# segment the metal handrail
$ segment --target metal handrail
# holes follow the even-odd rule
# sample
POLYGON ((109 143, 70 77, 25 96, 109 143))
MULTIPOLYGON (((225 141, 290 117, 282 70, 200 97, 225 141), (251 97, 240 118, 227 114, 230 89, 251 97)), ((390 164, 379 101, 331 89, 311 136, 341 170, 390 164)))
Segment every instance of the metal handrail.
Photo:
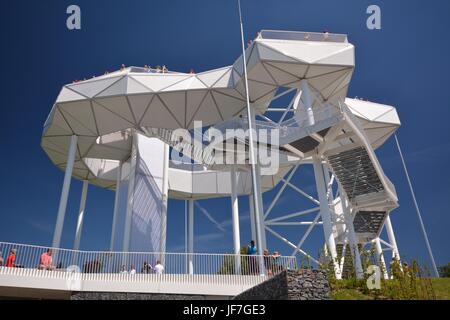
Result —
POLYGON ((296 258, 291 256, 281 256, 276 258, 253 255, 243 255, 212 253, 188 253, 132 252, 90 251, 64 249, 4 242, 0 242, 0 250, 3 254, 3 266, 0 266, 0 274, 5 273, 11 268, 6 267, 7 257, 12 249, 16 249, 15 268, 26 269, 45 269, 53 271, 64 271, 77 267, 81 273, 95 274, 130 273, 133 268, 132 274, 141 274, 154 273, 154 267, 157 261, 160 261, 164 268, 164 274, 225 275, 260 275, 257 263, 258 259, 264 259, 268 268, 266 272, 274 274, 285 269, 297 269, 296 258), (52 250, 53 262, 46 268, 40 264, 40 258, 48 249, 52 250), (152 267, 145 268, 145 262, 152 267), (235 270, 237 265, 241 266, 239 270, 235 270), (236 265, 236 260, 241 262, 236 265), (189 268, 190 264, 194 268, 189 268))

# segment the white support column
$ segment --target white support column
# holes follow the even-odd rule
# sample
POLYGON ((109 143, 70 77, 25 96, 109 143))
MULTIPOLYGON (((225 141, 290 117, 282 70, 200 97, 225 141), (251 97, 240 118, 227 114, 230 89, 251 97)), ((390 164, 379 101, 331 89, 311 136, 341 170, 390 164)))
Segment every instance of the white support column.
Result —
POLYGON ((302 100, 304 104, 308 122, 308 125, 312 125, 315 123, 314 116, 312 108, 313 104, 313 100, 308 83, 306 79, 302 79, 300 83, 300 87, 302 92, 302 100))
POLYGON ((255 240, 256 238, 256 229, 255 225, 254 208, 253 197, 251 194, 248 196, 249 206, 250 221, 251 229, 251 240, 255 240))
POLYGON ((128 252, 129 248, 131 233, 131 227, 133 211, 134 197, 134 191, 135 179, 137 156, 137 138, 136 133, 133 133, 132 149, 131 153, 130 164, 130 168, 128 188, 127 205, 125 221, 124 233, 123 244, 123 252, 128 252))
POLYGON ((194 274, 193 257, 192 253, 194 252, 194 200, 190 199, 189 201, 188 199, 189 204, 189 208, 188 227, 188 253, 190 254, 188 260, 188 268, 189 274, 194 274))
POLYGON ((320 211, 322 218, 324 232, 326 244, 332 260, 334 268, 336 278, 341 280, 341 274, 338 261, 337 260, 337 255, 335 241, 332 228, 332 224, 331 220, 330 209, 328 204, 327 193, 327 189, 325 183, 323 169, 320 157, 314 155, 313 159, 314 171, 316 183, 316 186, 320 204, 320 211))
MULTIPOLYGON (((257 241, 258 241, 257 245, 258 251, 258 255, 262 255, 264 250, 267 249, 266 235, 265 222, 263 206, 261 187, 261 169, 259 163, 256 165, 257 179, 257 188, 260 193, 258 197, 258 205, 261 210, 256 210, 256 204, 255 207, 255 223, 257 234, 257 241)), ((261 258, 261 265, 264 266, 264 263, 261 258)))
POLYGON ((362 279, 364 276, 364 272, 362 266, 361 258, 356 235, 354 230, 353 219, 350 209, 350 205, 347 198, 345 193, 341 188, 340 193, 341 202, 345 221, 346 228, 348 233, 348 239, 350 250, 352 257, 357 279, 362 279))
POLYGON ((84 180, 83 183, 81 197, 80 201, 79 212, 77 222, 75 238, 73 248, 73 250, 79 250, 80 242, 83 225, 85 208, 89 183, 88 180, 84 180))
POLYGON ((379 237, 378 237, 374 239, 376 252, 377 256, 377 263, 379 266, 383 274, 383 278, 387 280, 389 277, 387 271, 386 264, 384 259, 384 255, 382 249, 379 237))
POLYGON ((240 274, 240 239, 239 216, 239 208, 238 203, 236 171, 234 166, 232 166, 230 174, 231 176, 231 196, 232 214, 233 230, 233 234, 234 254, 236 255, 235 260, 235 270, 236 274, 240 274))
POLYGON ((170 149, 168 144, 164 144, 164 168, 163 172, 162 201, 161 224, 161 236, 160 251, 162 255, 160 259, 164 266, 166 248, 167 228, 168 201, 169 183, 169 151, 170 149))
POLYGON ((120 187, 122 171, 122 163, 120 160, 117 170, 116 185, 115 196, 114 205, 113 218, 111 234, 110 247, 110 252, 114 251, 114 245, 115 241, 116 229, 117 222, 119 211, 119 205, 120 187))
POLYGON ((68 198, 70 187, 72 173, 76 154, 78 137, 76 135, 72 135, 71 137, 67 160, 63 186, 61 194, 59 206, 54 234, 52 243, 52 247, 59 248, 60 246, 61 237, 63 228, 66 210, 68 198))
POLYGON ((392 247, 392 258, 394 258, 394 257, 399 261, 401 260, 397 245, 396 240, 394 233, 393 227, 391 222, 389 214, 388 214, 385 221, 385 225, 389 241, 392 247))

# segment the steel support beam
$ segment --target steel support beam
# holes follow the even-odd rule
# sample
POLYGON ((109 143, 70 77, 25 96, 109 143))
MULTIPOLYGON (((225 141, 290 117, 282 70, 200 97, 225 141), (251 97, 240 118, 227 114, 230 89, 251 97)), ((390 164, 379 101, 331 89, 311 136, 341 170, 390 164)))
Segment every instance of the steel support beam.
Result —
POLYGON ((89 183, 86 179, 83 182, 79 210, 77 222, 75 238, 73 248, 73 250, 79 250, 80 244, 81 236, 83 225, 84 217, 86 202, 89 183))
POLYGON ((62 232, 64 223, 69 192, 70 188, 71 178, 73 170, 77 148, 77 144, 78 138, 76 135, 72 135, 70 140, 70 144, 68 153, 64 179, 59 205, 56 223, 53 237, 52 246, 54 248, 59 248, 61 240, 62 232))
POLYGON ((334 268, 335 275, 337 279, 341 279, 341 274, 338 261, 337 260, 337 255, 335 241, 332 227, 331 214, 328 202, 327 195, 327 189, 325 183, 324 174, 322 164, 320 157, 314 155, 313 159, 314 171, 316 183, 316 186, 320 204, 320 211, 322 219, 325 238, 326 243, 331 257, 334 268))
POLYGON ((122 162, 120 161, 117 169, 116 184, 115 196, 114 205, 113 218, 111 234, 110 245, 110 252, 114 251, 115 238, 116 234, 117 223, 119 212, 119 207, 120 187, 122 171, 122 162))

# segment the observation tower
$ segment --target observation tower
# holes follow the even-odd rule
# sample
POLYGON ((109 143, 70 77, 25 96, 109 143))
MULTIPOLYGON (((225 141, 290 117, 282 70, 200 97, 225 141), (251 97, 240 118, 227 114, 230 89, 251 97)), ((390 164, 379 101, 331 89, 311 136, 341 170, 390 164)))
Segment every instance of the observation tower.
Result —
MULTIPOLYGON (((245 50, 245 60, 242 55, 230 66, 195 74, 131 67, 88 80, 65 85, 59 94, 44 126, 41 145, 53 163, 65 173, 52 247, 59 248, 71 178, 84 181, 74 247, 76 251, 79 247, 88 185, 109 189, 116 193, 114 210, 111 214, 112 233, 110 251, 166 253, 168 198, 187 200, 189 204, 188 253, 193 253, 194 200, 230 196, 235 254, 239 254, 240 245, 238 197, 246 196, 250 198, 252 239, 257 239, 260 250, 266 249, 267 237, 276 236, 293 249, 293 255, 301 254, 318 263, 319 259, 301 248, 313 227, 322 227, 328 255, 333 259, 336 276, 341 277, 343 267, 338 260, 345 248, 349 248, 358 276, 363 275, 359 249, 367 243, 374 243, 382 261, 382 244, 392 250, 393 256, 400 258, 389 216, 398 205, 395 188, 383 171, 375 152, 401 125, 395 107, 346 97, 355 64, 354 48, 345 35, 336 34, 262 30, 245 50), (269 215, 286 186, 295 189, 300 197, 306 197, 316 207, 272 219, 269 215), (317 197, 308 194, 298 186, 303 181, 292 181, 297 168, 312 164, 316 183, 317 197), (292 225, 287 219, 312 216, 311 221, 297 223, 309 226, 298 234, 298 243, 288 240, 279 232, 273 231, 273 226, 292 225), (281 189, 268 207, 263 207, 262 194, 280 185, 281 189), (253 180, 251 157, 252 148, 259 159, 253 163, 257 173, 253 180), (247 110, 245 70, 247 72, 250 119, 247 110), (378 238, 384 226, 387 230, 388 242, 378 238), (282 97, 291 101, 282 107, 276 104, 282 97), (273 160, 276 153, 276 165, 264 166, 269 157, 273 160), (250 128, 256 133, 253 137, 241 133, 250 128), (278 138, 273 140, 272 132, 278 132, 278 138), (272 151, 263 155, 263 147, 272 151), (224 139, 215 139, 222 132, 224 139)), ((190 273, 194 269, 190 261, 190 273)))

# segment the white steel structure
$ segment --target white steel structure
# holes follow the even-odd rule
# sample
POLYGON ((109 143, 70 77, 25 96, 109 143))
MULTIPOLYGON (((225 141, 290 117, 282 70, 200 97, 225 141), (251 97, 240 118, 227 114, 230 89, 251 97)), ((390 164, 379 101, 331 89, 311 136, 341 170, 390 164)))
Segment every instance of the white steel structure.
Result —
MULTIPOLYGON (((322 225, 328 254, 333 259, 336 276, 340 278, 343 271, 343 261, 338 261, 339 252, 348 244, 358 277, 363 273, 358 246, 375 242, 392 250, 394 256, 400 258, 389 215, 397 206, 396 189, 385 175, 374 151, 388 139, 401 124, 394 107, 346 97, 355 64, 354 47, 343 34, 273 31, 262 30, 233 65, 197 74, 157 71, 152 69, 131 67, 89 80, 64 85, 45 124, 41 144, 51 161, 65 173, 53 243, 53 247, 59 248, 71 178, 85 181, 74 249, 78 249, 88 184, 117 191, 112 221, 111 250, 165 252, 168 198, 188 200, 187 253, 193 254, 194 200, 231 196, 230 214, 233 222, 234 253, 238 255, 240 246, 238 196, 250 196, 252 237, 257 238, 260 251, 266 247, 269 235, 280 239, 293 249, 293 255, 300 254, 317 263, 319 259, 302 248, 313 228, 322 225), (194 126, 197 121, 220 132, 232 129, 247 129, 250 124, 258 133, 262 129, 279 131, 279 141, 255 141, 259 144, 271 144, 279 151, 278 170, 266 173, 258 161, 253 179, 248 154, 244 151, 245 163, 218 163, 215 155, 220 151, 240 155, 234 144, 250 145, 250 161, 253 150, 251 138, 227 137, 224 145, 196 139, 194 126), (269 216, 286 187, 295 190, 300 197, 306 197, 316 207, 274 218, 269 216), (317 196, 306 193, 293 178, 298 167, 313 165, 317 196), (306 230, 290 241, 273 226, 306 225, 306 230), (281 185, 276 196, 267 208, 262 208, 261 194, 281 185), (193 142, 178 139, 173 130, 180 128, 187 129, 194 137, 193 142), (169 153, 170 148, 181 153, 194 163, 175 163, 169 153), (385 224, 389 235, 389 242, 378 238, 385 224), (279 99, 288 97, 292 100, 284 107, 274 106, 279 99), (311 216, 308 221, 292 222, 288 219, 311 216)), ((188 255, 188 272, 193 274, 196 266, 188 255)), ((262 162, 263 155, 255 152, 255 158, 262 162)))

